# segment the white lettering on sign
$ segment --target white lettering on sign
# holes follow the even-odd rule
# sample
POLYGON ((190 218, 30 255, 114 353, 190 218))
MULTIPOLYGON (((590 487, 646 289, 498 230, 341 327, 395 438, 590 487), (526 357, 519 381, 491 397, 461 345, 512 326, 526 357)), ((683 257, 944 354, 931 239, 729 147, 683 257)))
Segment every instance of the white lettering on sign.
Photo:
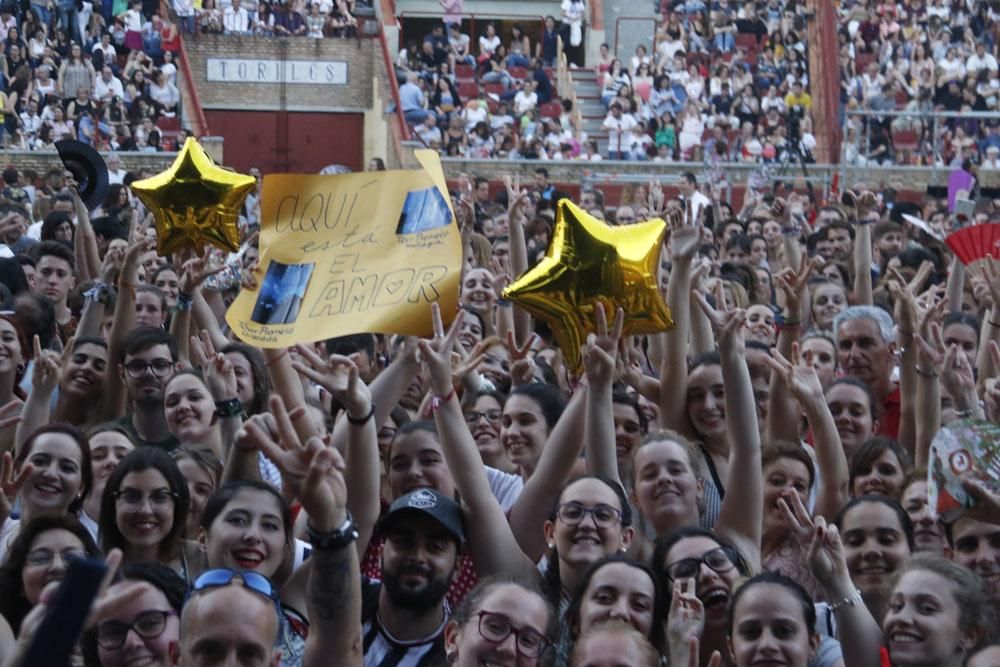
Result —
POLYGON ((217 82, 250 83, 262 83, 271 84, 280 83, 322 85, 346 85, 348 81, 348 66, 346 62, 340 61, 267 60, 259 59, 207 58, 207 80, 217 82))

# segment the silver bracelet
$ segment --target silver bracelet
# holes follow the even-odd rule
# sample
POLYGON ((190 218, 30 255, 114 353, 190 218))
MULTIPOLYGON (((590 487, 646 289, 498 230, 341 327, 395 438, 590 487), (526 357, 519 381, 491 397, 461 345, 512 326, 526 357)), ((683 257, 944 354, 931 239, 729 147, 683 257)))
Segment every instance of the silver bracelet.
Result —
POLYGON ((840 601, 829 605, 830 612, 835 613, 839 610, 845 607, 853 607, 862 600, 862 595, 860 589, 856 589, 854 593, 840 601))

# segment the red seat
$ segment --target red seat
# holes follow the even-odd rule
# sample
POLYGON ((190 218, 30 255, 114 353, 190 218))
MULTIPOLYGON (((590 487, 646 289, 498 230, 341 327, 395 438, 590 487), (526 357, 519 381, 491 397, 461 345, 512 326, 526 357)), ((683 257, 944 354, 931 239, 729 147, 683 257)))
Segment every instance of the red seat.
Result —
POLYGON ((496 114, 499 108, 499 102, 488 98, 487 103, 488 109, 490 114, 496 114))
POLYGON ((755 52, 759 50, 759 43, 756 35, 752 33, 735 33, 735 43, 737 48, 742 48, 748 51, 753 51, 755 52))
POLYGON ((895 97, 895 103, 897 109, 902 109, 907 104, 909 100, 909 96, 905 90, 900 89, 896 92, 895 97))
POLYGON ((455 71, 456 78, 460 80, 469 79, 473 79, 475 75, 475 70, 473 66, 468 64, 456 64, 455 71))
POLYGON ((506 68, 511 77, 518 80, 524 80, 527 76, 527 68, 522 66, 513 66, 506 68))
POLYGON ((919 136, 918 132, 911 130, 903 130, 892 133, 893 146, 898 150, 908 149, 915 150, 919 145, 919 136))
POLYGON ((540 107, 540 116, 547 118, 560 118, 562 111, 562 107, 560 101, 554 100, 545 104, 540 107))
POLYGON ((179 118, 162 116, 156 122, 157 127, 166 132, 169 131, 178 131, 181 127, 181 123, 179 118))
POLYGON ((475 99, 479 96, 479 85, 473 81, 458 81, 458 92, 459 96, 462 100, 475 99))
POLYGON ((867 69, 868 65, 876 59, 876 54, 870 52, 858 51, 855 57, 855 71, 857 74, 861 74, 867 69))
POLYGON ((485 92, 500 95, 506 91, 505 87, 500 83, 486 83, 484 86, 485 92))

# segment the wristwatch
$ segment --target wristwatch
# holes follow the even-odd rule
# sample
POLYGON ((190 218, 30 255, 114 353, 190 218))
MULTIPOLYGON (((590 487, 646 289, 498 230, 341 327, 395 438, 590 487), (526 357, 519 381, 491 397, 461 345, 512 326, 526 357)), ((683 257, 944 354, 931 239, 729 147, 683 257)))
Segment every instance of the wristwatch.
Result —
POLYGON ((308 540, 314 549, 321 551, 339 550, 355 542, 360 536, 351 514, 347 510, 345 521, 334 531, 327 533, 316 532, 307 520, 306 528, 308 540))

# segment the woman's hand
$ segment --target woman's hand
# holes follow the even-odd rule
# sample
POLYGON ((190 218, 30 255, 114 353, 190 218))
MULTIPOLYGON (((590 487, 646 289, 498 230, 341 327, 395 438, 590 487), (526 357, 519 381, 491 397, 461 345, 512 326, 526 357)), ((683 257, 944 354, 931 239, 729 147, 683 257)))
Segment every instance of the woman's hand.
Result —
POLYGON ((24 484, 34 470, 32 464, 27 461, 23 462, 20 469, 16 472, 11 452, 5 452, 0 463, 0 525, 2 525, 10 515, 16 498, 24 484))
POLYGON ((794 540, 802 547, 809 547, 815 532, 815 523, 813 519, 798 493, 794 491, 783 491, 777 502, 785 521, 794 540))
POLYGON ((738 308, 730 308, 726 302, 722 280, 715 284, 715 296, 716 306, 712 306, 701 292, 693 294, 697 301, 708 318, 714 334, 720 349, 730 349, 742 354, 745 348, 743 331, 746 319, 746 310, 738 308))
POLYGON ((609 333, 604 307, 601 302, 596 302, 594 309, 596 332, 588 336, 583 352, 584 367, 588 382, 592 386, 603 384, 610 385, 614 380, 616 372, 616 360, 618 348, 622 333, 624 321, 624 310, 618 307, 612 328, 609 333))
POLYGON ((33 338, 34 356, 35 361, 32 373, 32 392, 38 391, 39 395, 51 396, 60 382, 63 369, 72 353, 75 338, 69 338, 61 354, 50 350, 41 350, 40 338, 36 334, 33 338))
POLYGON ((512 331, 507 331, 507 347, 510 358, 510 374, 513 387, 533 383, 535 379, 535 364, 530 355, 536 335, 532 335, 524 345, 519 347, 516 342, 512 331))
POLYGON ((764 362, 777 374, 793 397, 803 406, 819 401, 824 401, 823 387, 813 365, 813 351, 807 351, 804 360, 800 356, 798 343, 793 343, 792 354, 795 363, 788 361, 776 348, 772 348, 770 357, 763 357, 764 362))
POLYGON ((445 334, 439 306, 435 301, 432 305, 432 318, 434 337, 431 341, 423 340, 418 341, 419 357, 424 369, 425 375, 429 378, 431 389, 434 395, 442 398, 449 395, 453 391, 451 362, 453 350, 466 312, 460 308, 447 334, 445 334))
POLYGON ((371 392, 366 384, 360 379, 358 367, 350 358, 340 355, 330 355, 325 361, 311 347, 301 344, 296 346, 296 351, 310 363, 306 364, 297 359, 292 361, 292 365, 298 373, 322 387, 347 410, 348 416, 357 419, 362 419, 370 412, 372 404, 371 392))
POLYGON ((211 248, 206 246, 203 253, 184 262, 181 267, 181 274, 178 287, 180 293, 190 296, 198 290, 205 279, 220 272, 226 268, 225 264, 215 268, 210 266, 211 248))
POLYGON ((238 397, 238 387, 234 367, 225 355, 217 351, 208 332, 203 329, 198 336, 190 336, 190 349, 192 362, 202 371, 206 384, 215 401, 225 401, 238 397))
POLYGON ((670 246, 672 262, 691 261, 697 253, 701 240, 701 228, 690 214, 690 203, 687 203, 687 211, 673 210, 667 215, 670 228, 670 246))
POLYGON ((666 633, 668 641, 672 647, 688 646, 691 638, 699 639, 703 632, 705 620, 704 606, 696 594, 696 583, 694 578, 683 578, 674 581, 670 607, 666 623, 666 633))
POLYGON ((815 518, 815 526, 813 536, 808 551, 808 560, 813 576, 828 592, 840 582, 850 581, 850 577, 846 562, 845 551, 836 525, 828 525, 825 519, 821 516, 815 518))
POLYGON ((803 256, 798 269, 786 268, 775 276, 775 282, 784 296, 784 311, 787 317, 799 318, 801 312, 801 305, 806 293, 809 279, 816 265, 816 259, 803 256))

